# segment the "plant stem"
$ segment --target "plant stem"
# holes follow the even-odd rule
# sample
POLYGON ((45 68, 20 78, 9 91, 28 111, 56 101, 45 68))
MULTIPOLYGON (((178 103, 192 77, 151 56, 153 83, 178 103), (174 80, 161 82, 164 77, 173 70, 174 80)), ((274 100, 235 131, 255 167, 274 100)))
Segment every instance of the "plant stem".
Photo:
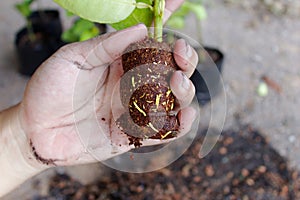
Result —
POLYGON ((32 25, 31 21, 28 20, 27 23, 28 39, 29 37, 30 42, 34 42, 35 40, 35 36, 32 25))
POLYGON ((163 28, 163 19, 165 4, 165 0, 154 0, 154 39, 159 42, 162 42, 163 28))

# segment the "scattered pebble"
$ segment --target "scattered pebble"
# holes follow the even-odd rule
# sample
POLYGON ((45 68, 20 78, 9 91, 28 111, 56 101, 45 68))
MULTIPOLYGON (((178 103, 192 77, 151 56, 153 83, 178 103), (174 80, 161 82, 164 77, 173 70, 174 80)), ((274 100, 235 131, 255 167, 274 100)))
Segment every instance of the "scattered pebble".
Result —
POLYGON ((246 180, 247 185, 252 186, 256 183, 255 182, 253 179, 249 178, 246 180))
POLYGON ((205 167, 205 174, 209 177, 213 176, 215 173, 215 172, 212 165, 209 165, 205 167))
POLYGON ((219 149, 219 153, 222 155, 223 155, 227 154, 227 148, 226 147, 222 147, 219 149))
POLYGON ((267 169, 266 166, 262 165, 258 167, 258 172, 262 173, 261 174, 265 173, 267 169))
POLYGON ((248 170, 244 168, 244 170, 243 168, 241 173, 243 177, 247 177, 250 173, 249 170, 248 170))
POLYGON ((290 143, 294 143, 296 141, 296 137, 294 135, 290 135, 288 138, 288 139, 290 143))
POLYGON ((257 94, 261 97, 266 97, 268 94, 268 87, 266 83, 265 82, 261 82, 258 87, 257 90, 257 94))

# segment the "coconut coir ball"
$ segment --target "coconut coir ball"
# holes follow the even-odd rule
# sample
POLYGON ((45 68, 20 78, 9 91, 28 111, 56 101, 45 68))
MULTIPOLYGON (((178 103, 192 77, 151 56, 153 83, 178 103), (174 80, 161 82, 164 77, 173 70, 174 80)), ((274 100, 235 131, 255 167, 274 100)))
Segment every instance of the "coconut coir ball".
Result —
POLYGON ((125 51, 122 57, 122 64, 124 72, 124 76, 122 77, 120 86, 121 100, 122 104, 127 108, 129 112, 124 113, 117 121, 121 129, 129 136, 129 140, 136 146, 141 146, 140 140, 148 138, 155 139, 164 139, 176 137, 179 126, 179 122, 174 109, 178 103, 169 86, 169 81, 172 74, 175 70, 179 69, 174 59, 171 47, 166 43, 162 42, 158 42, 152 39, 148 38, 139 42, 131 44, 125 51))

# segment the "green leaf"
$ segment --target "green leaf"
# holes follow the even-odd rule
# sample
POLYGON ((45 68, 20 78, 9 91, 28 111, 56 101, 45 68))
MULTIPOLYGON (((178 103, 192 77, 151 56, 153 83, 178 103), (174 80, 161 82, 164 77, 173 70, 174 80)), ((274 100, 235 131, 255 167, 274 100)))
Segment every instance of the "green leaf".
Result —
POLYGON ((136 6, 135 0, 53 0, 67 10, 87 20, 94 22, 103 23, 107 23, 107 24, 119 22, 128 17, 132 13, 136 6))
POLYGON ((179 16, 174 16, 170 18, 169 17, 168 23, 167 23, 169 27, 171 27, 177 29, 183 29, 185 24, 185 22, 184 18, 183 18, 179 16))
POLYGON ((207 14, 205 9, 202 5, 198 5, 194 7, 193 7, 192 11, 193 11, 198 19, 198 20, 202 20, 206 18, 207 18, 207 14))
POLYGON ((70 29, 65 31, 64 31, 61 37, 62 40, 66 42, 70 42, 69 43, 78 41, 78 36, 74 34, 72 30, 70 29))
POLYGON ((95 36, 99 35, 100 31, 97 26, 93 22, 80 18, 77 20, 76 20, 72 27, 65 31, 64 32, 62 35, 62 40, 66 42, 73 42, 82 41, 95 37, 95 36))
POLYGON ((65 12, 67 17, 70 17, 75 16, 74 13, 71 12, 66 10, 66 12, 65 12))
MULTIPOLYGON (((146 26, 150 26, 153 20, 153 12, 150 8, 142 7, 144 8, 139 7, 141 8, 135 8, 133 12, 125 19, 117 23, 111 24, 111 26, 117 30, 121 30, 138 24, 141 23, 145 24, 146 26)), ((151 2, 153 1, 147 0, 137 0, 137 4, 139 2, 147 3, 145 4, 151 5, 151 2)))
POLYGON ((167 25, 173 28, 180 29, 184 28, 184 23, 185 18, 188 14, 193 13, 195 14, 198 20, 202 20, 206 18, 207 16, 207 14, 204 6, 203 6, 201 1, 193 1, 189 0, 191 1, 185 1, 179 9, 173 13, 167 22, 167 25))
POLYGON ((81 19, 80 19, 76 21, 73 27, 73 31, 75 35, 81 35, 83 32, 92 28, 95 26, 94 23, 87 20, 81 19))
POLYGON ((22 16, 26 17, 26 18, 30 16, 32 12, 30 8, 30 6, 33 1, 34 0, 25 0, 24 2, 16 4, 15 7, 21 14, 22 16))
POLYGON ((100 30, 95 27, 93 27, 89 30, 85 30, 80 36, 79 41, 84 41, 92 38, 98 35, 99 35, 100 32, 98 31, 100 30))
POLYGON ((29 5, 32 3, 33 3, 34 0, 24 0, 24 4, 25 3, 29 5))

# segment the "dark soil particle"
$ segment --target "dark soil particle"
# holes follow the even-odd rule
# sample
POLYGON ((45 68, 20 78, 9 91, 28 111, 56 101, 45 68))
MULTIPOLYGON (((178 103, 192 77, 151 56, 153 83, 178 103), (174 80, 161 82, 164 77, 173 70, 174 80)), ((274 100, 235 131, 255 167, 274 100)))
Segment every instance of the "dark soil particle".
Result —
POLYGON ((176 136, 179 125, 177 118, 174 115, 173 111, 178 104, 174 95, 173 95, 169 86, 169 79, 173 72, 178 69, 178 67, 174 59, 171 47, 167 43, 154 41, 153 39, 147 38, 145 40, 132 44, 127 48, 122 56, 122 64, 125 75, 122 77, 120 87, 122 105, 128 107, 129 113, 123 114, 117 121, 120 128, 128 135, 129 135, 130 143, 132 143, 137 147, 141 145, 141 140, 147 138, 166 139, 176 136))
POLYGON ((32 152, 35 159, 45 165, 51 165, 56 166, 55 162, 58 160, 50 159, 46 159, 40 156, 37 152, 35 147, 34 146, 32 141, 30 140, 29 144, 32 152))
POLYGON ((82 185, 78 182, 65 175, 56 175, 52 179, 48 196, 39 197, 33 198, 37 200, 64 199, 69 200, 100 199, 142 200, 151 199, 168 200, 200 200, 236 200, 240 199, 259 200, 292 200, 300 199, 300 177, 298 172, 290 169, 287 165, 287 161, 276 152, 259 132, 253 130, 249 127, 245 127, 240 132, 227 131, 222 133, 221 137, 211 152, 203 159, 198 158, 199 149, 204 138, 204 134, 200 134, 193 144, 183 156, 168 167, 155 172, 140 174, 135 174, 125 173, 113 170, 96 183, 87 185, 82 185))

